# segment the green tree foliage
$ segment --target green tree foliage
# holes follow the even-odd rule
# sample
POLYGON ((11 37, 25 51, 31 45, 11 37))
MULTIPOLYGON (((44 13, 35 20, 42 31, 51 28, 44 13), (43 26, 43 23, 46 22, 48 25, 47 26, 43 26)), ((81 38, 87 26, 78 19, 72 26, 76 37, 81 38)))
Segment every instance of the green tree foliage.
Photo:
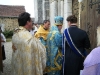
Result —
POLYGON ((2 33, 4 34, 6 38, 11 38, 13 34, 13 29, 12 31, 10 30, 6 30, 2 33))

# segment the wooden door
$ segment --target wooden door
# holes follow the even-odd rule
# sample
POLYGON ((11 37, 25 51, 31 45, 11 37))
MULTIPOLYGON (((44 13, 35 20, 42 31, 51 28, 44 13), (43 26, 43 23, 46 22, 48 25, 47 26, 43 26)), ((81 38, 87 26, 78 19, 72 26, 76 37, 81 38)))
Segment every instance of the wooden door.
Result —
MULTIPOLYGON (((80 28, 86 31, 89 36, 91 44, 91 49, 95 48, 97 44, 97 35, 96 30, 98 25, 100 25, 100 20, 99 22, 100 18, 100 3, 99 5, 100 1, 100 0, 83 0, 81 3, 81 7, 80 11, 81 9, 80 16, 80 28)), ((76 1, 77 2, 79 1, 77 0, 73 0, 73 7, 76 1)), ((73 8, 73 14, 75 14, 75 10, 73 8)), ((78 10, 79 12, 79 9, 78 10)))

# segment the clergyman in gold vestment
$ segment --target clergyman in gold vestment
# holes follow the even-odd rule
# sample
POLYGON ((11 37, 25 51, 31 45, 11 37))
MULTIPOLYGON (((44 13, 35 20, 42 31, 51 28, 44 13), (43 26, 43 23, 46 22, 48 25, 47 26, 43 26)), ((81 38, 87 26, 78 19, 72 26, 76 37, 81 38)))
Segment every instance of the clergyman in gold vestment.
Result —
POLYGON ((29 33, 29 31, 32 27, 32 22, 30 16, 30 14, 26 12, 20 14, 18 19, 19 27, 20 28, 17 28, 14 32, 14 34, 12 38, 12 47, 13 51, 12 56, 12 70, 11 75, 43 75, 43 70, 45 69, 46 63, 46 50, 44 46, 45 45, 42 45, 40 41, 29 33))

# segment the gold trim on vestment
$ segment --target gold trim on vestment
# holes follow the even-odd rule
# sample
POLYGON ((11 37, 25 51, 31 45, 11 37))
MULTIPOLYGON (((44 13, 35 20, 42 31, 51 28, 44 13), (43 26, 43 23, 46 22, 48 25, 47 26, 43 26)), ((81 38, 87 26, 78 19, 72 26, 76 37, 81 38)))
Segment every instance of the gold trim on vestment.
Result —
POLYGON ((46 67, 45 71, 48 72, 61 70, 62 66, 62 64, 60 65, 56 62, 59 56, 62 57, 62 53, 58 50, 58 53, 55 59, 54 60, 54 64, 56 65, 55 69, 54 67, 46 67))

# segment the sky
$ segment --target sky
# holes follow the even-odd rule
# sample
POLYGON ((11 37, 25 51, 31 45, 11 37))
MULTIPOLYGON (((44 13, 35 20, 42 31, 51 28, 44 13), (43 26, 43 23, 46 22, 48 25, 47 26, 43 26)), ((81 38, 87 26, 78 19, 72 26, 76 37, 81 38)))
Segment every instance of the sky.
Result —
POLYGON ((31 17, 34 17, 34 0, 0 0, 0 4, 5 5, 21 5, 25 6, 26 12, 29 12, 31 15, 31 17))

